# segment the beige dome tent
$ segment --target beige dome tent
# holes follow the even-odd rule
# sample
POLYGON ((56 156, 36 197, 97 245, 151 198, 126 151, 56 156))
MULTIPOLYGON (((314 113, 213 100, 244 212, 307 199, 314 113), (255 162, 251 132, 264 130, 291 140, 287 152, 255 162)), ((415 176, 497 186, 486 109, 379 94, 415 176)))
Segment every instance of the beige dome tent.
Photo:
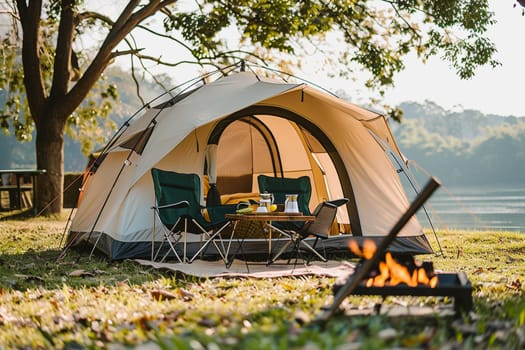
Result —
MULTIPOLYGON (((68 243, 75 244, 88 241, 113 259, 151 257, 152 239, 161 240, 161 234, 152 232, 153 227, 159 228, 161 224, 153 222, 154 190, 150 171, 152 167, 180 172, 199 174, 206 189, 206 173, 215 181, 224 201, 253 196, 258 197, 257 178, 259 174, 288 177, 310 176, 312 186, 311 209, 321 201, 345 197, 350 199, 347 206, 339 209, 336 231, 326 244, 328 249, 347 251, 347 241, 349 237, 382 239, 410 205, 399 175, 403 161, 391 162, 392 158, 403 159, 385 117, 347 102, 306 84, 293 84, 264 79, 252 73, 240 72, 183 92, 171 99, 138 115, 122 128, 106 148, 87 178, 81 200, 69 231, 68 243)), ((399 234, 390 250, 415 254, 433 252, 415 216, 399 234)), ((253 250, 259 248, 254 239, 253 250)))

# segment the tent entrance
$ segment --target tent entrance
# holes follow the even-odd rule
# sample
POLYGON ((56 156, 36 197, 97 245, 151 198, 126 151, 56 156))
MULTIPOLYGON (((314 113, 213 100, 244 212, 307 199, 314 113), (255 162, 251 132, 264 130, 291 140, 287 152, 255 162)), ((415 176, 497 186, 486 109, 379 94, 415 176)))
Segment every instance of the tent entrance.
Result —
MULTIPOLYGON (((222 195, 238 193, 258 193, 257 176, 261 174, 280 177, 292 177, 309 176, 312 184, 312 197, 310 203, 311 211, 321 201, 343 197, 354 199, 350 181, 341 159, 330 141, 323 132, 309 121, 294 113, 280 108, 261 106, 253 106, 225 118, 218 122, 209 137, 208 144, 217 145, 216 166, 217 187, 222 195)), ((361 232, 355 201, 351 200, 347 207, 340 210, 337 219, 340 232, 356 234, 361 232)))

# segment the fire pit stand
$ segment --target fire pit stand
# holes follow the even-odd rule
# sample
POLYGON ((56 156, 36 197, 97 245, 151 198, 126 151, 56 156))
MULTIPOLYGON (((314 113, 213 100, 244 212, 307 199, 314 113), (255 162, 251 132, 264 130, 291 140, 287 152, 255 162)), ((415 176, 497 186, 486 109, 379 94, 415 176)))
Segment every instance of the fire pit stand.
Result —
MULTIPOLYGON (((464 272, 458 273, 437 273, 438 281, 437 287, 433 288, 421 285, 416 287, 411 287, 401 284, 394 286, 373 287, 368 287, 361 283, 350 293, 354 295, 376 295, 385 297, 390 296, 446 296, 454 298, 454 310, 457 315, 471 311, 473 306, 472 299, 472 287, 471 283, 464 272)), ((333 287, 334 294, 337 294, 342 285, 336 283, 333 287)))
MULTIPOLYGON (((361 290, 363 281, 367 278, 372 269, 377 266, 381 258, 397 235, 405 225, 440 185, 436 178, 430 178, 428 182, 416 197, 405 212, 396 223, 385 237, 381 241, 375 252, 370 259, 366 259, 361 265, 357 267, 353 274, 349 276, 348 280, 340 286, 334 296, 333 304, 323 309, 321 313, 313 322, 322 324, 328 321, 337 310, 344 299, 351 294, 355 294, 356 290, 361 290)), ((410 288, 412 293, 420 289, 424 289, 426 293, 430 293, 431 287, 417 287, 410 288)), ((400 292, 401 288, 395 288, 392 295, 400 292)), ((365 293, 369 294, 372 290, 367 288, 365 293)), ((445 289, 439 291, 440 295, 444 293, 445 289)), ((388 295, 384 289, 384 295, 388 295)))

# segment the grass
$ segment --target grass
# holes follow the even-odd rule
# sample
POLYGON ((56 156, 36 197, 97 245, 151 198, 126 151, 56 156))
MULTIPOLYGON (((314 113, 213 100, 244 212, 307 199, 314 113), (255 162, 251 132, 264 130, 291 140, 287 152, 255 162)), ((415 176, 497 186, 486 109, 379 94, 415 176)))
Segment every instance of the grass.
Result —
MULTIPOLYGON (((146 344, 152 349, 373 349, 384 348, 457 349, 519 349, 525 347, 525 303, 523 282, 525 274, 525 237, 523 233, 499 232, 438 232, 444 256, 423 257, 433 261, 435 268, 444 271, 465 271, 473 284, 474 312, 459 318, 439 314, 393 316, 370 314, 351 315, 340 312, 323 327, 312 322, 323 306, 331 303, 334 279, 318 277, 286 278, 262 280, 240 279, 200 279, 144 267, 132 261, 110 262, 98 254, 88 260, 89 252, 70 250, 62 260, 57 261, 66 222, 64 217, 0 221, 0 349, 64 348, 69 349, 124 349, 146 344)), ((393 306, 399 304, 434 307, 452 304, 448 298, 390 297, 384 302, 393 306)), ((355 311, 381 301, 376 297, 350 296, 345 301, 345 309, 355 311)), ((428 237, 437 250, 433 235, 428 237)))

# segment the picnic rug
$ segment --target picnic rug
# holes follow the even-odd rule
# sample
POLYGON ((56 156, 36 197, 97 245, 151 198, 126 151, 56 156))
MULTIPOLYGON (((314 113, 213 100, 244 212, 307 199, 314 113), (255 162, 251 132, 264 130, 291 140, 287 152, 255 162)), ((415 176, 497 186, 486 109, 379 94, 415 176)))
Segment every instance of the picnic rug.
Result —
POLYGON ((345 278, 354 272, 355 264, 349 262, 343 261, 313 262, 307 265, 301 262, 288 264, 286 260, 276 262, 268 266, 264 263, 259 263, 247 262, 235 259, 228 269, 222 260, 214 261, 196 260, 190 264, 174 263, 162 263, 146 260, 136 259, 135 261, 144 266, 150 266, 157 269, 164 269, 183 273, 191 276, 212 278, 215 277, 233 277, 256 278, 271 278, 295 276, 319 276, 341 278, 345 278))
MULTIPOLYGON (((196 260, 190 264, 172 263, 161 263, 136 259, 135 261, 142 265, 204 278, 243 278, 266 279, 285 277, 317 276, 328 277, 333 277, 343 282, 347 280, 349 275, 355 271, 355 264, 345 261, 313 262, 307 266, 300 262, 296 264, 286 264, 286 261, 280 261, 268 266, 264 263, 255 263, 251 262, 247 264, 242 260, 235 260, 230 267, 226 268, 222 260, 215 261, 201 260, 196 260)), ((408 302, 399 297, 394 296, 391 303, 376 303, 372 302, 364 304, 360 303, 356 305, 349 303, 342 304, 345 314, 349 316, 362 315, 375 315, 380 314, 392 317, 401 316, 427 316, 431 315, 450 316, 455 315, 454 303, 438 303, 434 305, 421 305, 417 302, 408 302)))

